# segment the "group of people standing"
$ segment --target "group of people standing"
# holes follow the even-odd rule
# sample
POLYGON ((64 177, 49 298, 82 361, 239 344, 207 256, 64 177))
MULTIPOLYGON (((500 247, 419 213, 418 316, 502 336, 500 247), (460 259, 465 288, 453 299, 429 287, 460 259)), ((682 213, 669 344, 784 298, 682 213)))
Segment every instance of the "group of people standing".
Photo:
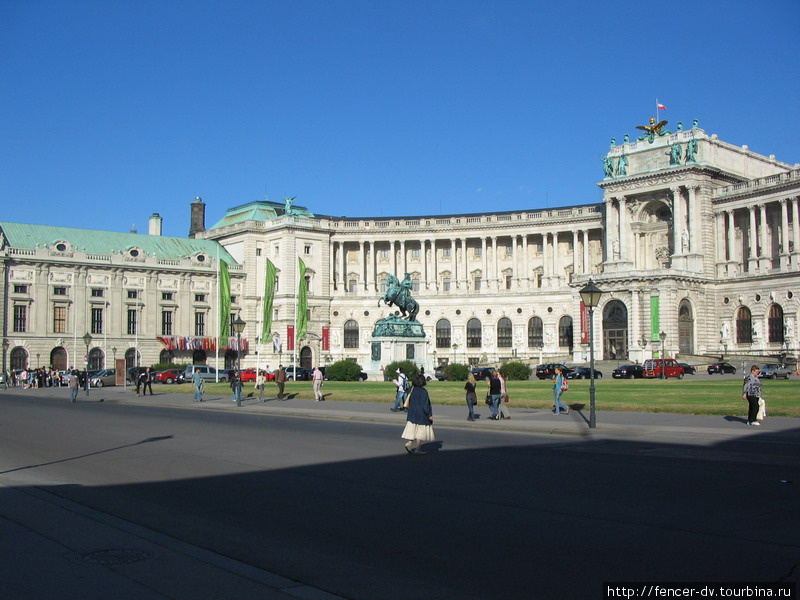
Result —
MULTIPOLYGON (((512 419, 509 411, 507 405, 509 398, 507 391, 505 378, 500 369, 493 369, 487 379, 488 388, 485 402, 490 408, 491 413, 490 420, 512 419)), ((477 389, 478 383, 472 372, 470 372, 464 388, 466 392, 466 403, 468 407, 468 421, 474 421, 481 416, 475 413, 475 407, 477 404, 477 389)))

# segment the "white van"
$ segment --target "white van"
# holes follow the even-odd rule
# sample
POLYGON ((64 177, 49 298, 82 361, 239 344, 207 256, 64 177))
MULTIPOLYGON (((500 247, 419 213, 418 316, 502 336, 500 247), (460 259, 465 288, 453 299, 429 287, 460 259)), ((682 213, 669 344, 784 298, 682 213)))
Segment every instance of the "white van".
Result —
MULTIPOLYGON (((202 379, 207 382, 217 382, 217 372, 215 368, 207 365, 191 365, 185 368, 184 375, 185 381, 191 383, 196 370, 198 370, 202 379)), ((220 381, 225 379, 220 375, 220 381)))

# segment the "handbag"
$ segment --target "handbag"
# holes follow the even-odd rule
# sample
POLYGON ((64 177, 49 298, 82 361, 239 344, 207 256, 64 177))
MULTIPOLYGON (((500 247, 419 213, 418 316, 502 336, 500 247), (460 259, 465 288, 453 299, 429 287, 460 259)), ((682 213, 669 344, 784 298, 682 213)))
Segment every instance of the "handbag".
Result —
POLYGON ((486 405, 490 405, 492 404, 491 395, 489 394, 487 394, 485 399, 485 403, 486 405))
POLYGON ((410 404, 410 398, 414 391, 412 390, 411 392, 407 393, 403 405, 404 408, 408 409, 410 404))
POLYGON ((508 403, 509 401, 509 397, 507 393, 503 395, 503 402, 508 403))
POLYGON ((766 405, 764 399, 760 397, 758 401, 758 407, 757 420, 763 420, 767 416, 766 409, 766 405))
POLYGON ((470 402, 473 406, 477 405, 477 395, 473 392, 467 394, 467 397, 470 402))

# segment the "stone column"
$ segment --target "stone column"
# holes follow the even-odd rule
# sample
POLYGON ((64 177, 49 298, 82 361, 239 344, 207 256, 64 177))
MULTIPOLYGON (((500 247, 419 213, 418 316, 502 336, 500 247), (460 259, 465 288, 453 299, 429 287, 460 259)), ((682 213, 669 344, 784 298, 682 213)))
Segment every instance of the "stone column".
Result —
POLYGON ((789 252, 789 235, 788 212, 788 199, 784 198, 779 200, 781 212, 781 228, 780 251, 780 263, 782 271, 789 271, 789 266, 790 255, 789 252))
POLYGON ((767 272, 771 267, 772 254, 768 236, 768 228, 766 210, 766 204, 759 205, 760 213, 760 232, 761 250, 759 258, 759 267, 762 272, 767 272))
POLYGON ((362 279, 361 283, 365 292, 369 292, 368 283, 368 271, 367 258, 366 243, 363 239, 359 242, 360 248, 360 258, 359 262, 360 266, 360 278, 362 279))
POLYGON ((792 238, 793 244, 792 253, 792 263, 795 270, 800 270, 800 198, 796 197, 790 200, 792 205, 792 238))
POLYGON ((523 270, 522 285, 525 290, 530 290, 530 275, 529 268, 528 245, 528 233, 522 235, 523 270))
POLYGON ((337 292, 339 291, 339 287, 336 278, 336 268, 335 270, 336 260, 335 258, 336 254, 336 249, 338 242, 333 241, 330 248, 329 259, 330 280, 332 283, 332 292, 336 291, 337 292))
POLYGON ((739 269, 744 270, 744 264, 740 268, 736 257, 735 240, 735 226, 734 209, 725 211, 727 216, 727 243, 728 255, 727 259, 728 263, 728 276, 733 277, 739 269))
POLYGON ((725 214, 723 210, 714 214, 715 222, 715 248, 717 249, 716 264, 716 271, 717 277, 722 277, 726 276, 727 270, 726 262, 727 262, 725 242, 725 214))
POLYGON ((542 287, 549 287, 549 275, 550 277, 549 269, 550 265, 548 263, 548 252, 547 250, 549 233, 542 233, 542 270, 543 268, 542 277, 542 287))
POLYGON ((498 261, 497 242, 497 236, 492 236, 491 240, 492 240, 493 259, 492 264, 492 271, 493 283, 492 288, 496 291, 500 290, 499 281, 499 276, 498 269, 499 265, 498 261))
MULTIPOLYGON (((614 254, 615 245, 614 241, 618 239, 618 231, 615 226, 613 198, 610 197, 605 199, 605 213, 606 221, 605 234, 606 242, 605 246, 606 252, 606 262, 613 262, 617 260, 614 254)), ((617 241, 616 245, 618 248, 619 242, 617 241)))
POLYGON ((589 263, 589 230, 584 228, 583 233, 583 273, 588 274, 592 271, 589 263))
POLYGON ((750 254, 748 258, 748 271, 753 272, 757 269, 758 263, 757 240, 757 231, 755 211, 756 206, 749 206, 749 232, 750 254))
POLYGON ((700 211, 699 206, 699 202, 697 196, 699 187, 694 186, 687 188, 688 194, 688 199, 689 243, 688 252, 692 254, 699 253, 701 248, 701 238, 699 216, 700 211))
POLYGON ((518 276, 519 271, 517 261, 517 235, 512 235, 511 238, 512 246, 511 244, 512 254, 512 258, 511 262, 512 266, 512 287, 519 289, 521 286, 520 278, 518 276))
POLYGON ((398 279, 402 281, 407 270, 407 258, 406 253, 405 240, 400 240, 400 269, 397 275, 398 279))
POLYGON ((458 283, 457 270, 457 256, 456 239, 451 237, 450 241, 451 263, 451 287, 453 290, 459 287, 458 283))
POLYGON ((681 235, 684 227, 684 222, 682 206, 682 200, 680 191, 680 187, 670 188, 673 196, 673 257, 677 255, 683 254, 681 239, 681 235))
POLYGON ((619 244, 620 250, 620 261, 629 262, 629 258, 631 254, 628 247, 629 243, 630 224, 629 211, 627 205, 627 199, 624 195, 617 198, 619 205, 619 236, 620 240, 619 244))

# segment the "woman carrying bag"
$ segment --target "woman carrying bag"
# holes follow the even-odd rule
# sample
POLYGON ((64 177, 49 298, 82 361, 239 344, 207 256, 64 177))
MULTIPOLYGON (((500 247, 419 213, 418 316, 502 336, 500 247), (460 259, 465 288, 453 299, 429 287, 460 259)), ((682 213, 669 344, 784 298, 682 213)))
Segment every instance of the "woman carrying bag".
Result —
POLYGON ((464 388, 466 392, 466 402, 469 412, 468 421, 475 421, 476 416, 474 412, 474 406, 477 405, 477 400, 476 387, 477 383, 473 374, 469 371, 467 381, 464 388))
POLYGON ((432 425, 433 419, 432 408, 428 392, 424 388, 426 381, 424 375, 417 375, 413 381, 413 387, 408 397, 407 422, 401 437, 407 441, 404 446, 408 454, 422 455, 427 453, 421 449, 424 442, 436 441, 432 425), (416 448, 412 451, 412 444, 416 440, 416 448))

